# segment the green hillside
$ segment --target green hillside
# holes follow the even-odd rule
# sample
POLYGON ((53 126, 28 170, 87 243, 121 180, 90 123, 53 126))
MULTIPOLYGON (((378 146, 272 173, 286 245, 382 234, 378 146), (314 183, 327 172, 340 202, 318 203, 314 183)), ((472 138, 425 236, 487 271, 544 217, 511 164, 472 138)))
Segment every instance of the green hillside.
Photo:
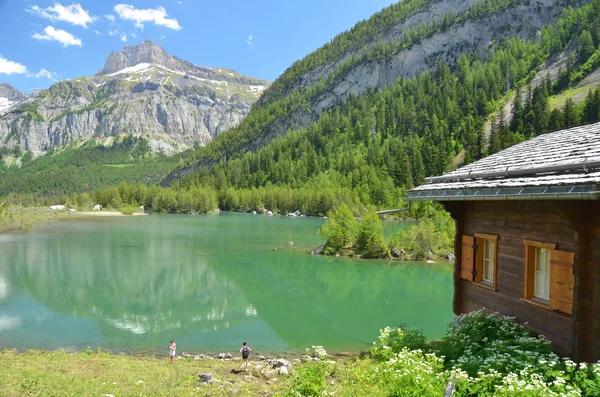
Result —
MULTIPOLYGON (((35 194, 39 196, 53 196, 68 195, 78 192, 90 192, 106 186, 116 185, 122 182, 132 183, 157 184, 174 168, 185 154, 170 157, 162 155, 153 156, 148 142, 144 139, 127 135, 106 146, 95 140, 88 141, 82 145, 72 144, 58 151, 54 150, 31 161, 31 152, 24 153, 19 159, 20 167, 13 161, 10 167, 3 166, 0 175, 0 197, 11 194, 35 194)), ((4 160, 4 157, 13 157, 16 151, 0 147, 0 159, 4 160)))
MULTIPOLYGON (((208 184, 219 190, 220 207, 227 210, 253 210, 264 206, 285 212, 298 210, 319 215, 345 201, 354 207, 370 204, 389 208, 401 205, 402 190, 422 183, 425 176, 441 174, 452 166, 453 159, 462 152, 467 163, 493 152, 548 131, 600 119, 599 107, 593 104, 594 93, 578 107, 571 106, 551 112, 548 97, 564 91, 598 67, 596 56, 600 42, 600 1, 596 0, 577 9, 566 7, 559 21, 542 29, 540 36, 530 40, 518 38, 506 39, 487 55, 476 54, 462 55, 454 68, 438 62, 435 72, 421 74, 411 79, 400 79, 392 86, 355 95, 322 115, 318 120, 307 128, 289 132, 254 152, 244 152, 244 145, 260 136, 263 128, 297 107, 309 106, 308 96, 319 87, 294 92, 278 100, 263 100, 240 126, 221 136, 186 160, 189 168, 198 168, 173 183, 178 188, 208 184), (562 72, 556 82, 546 82, 535 89, 516 111, 513 120, 497 120, 490 143, 484 136, 484 122, 517 90, 527 90, 528 83, 548 58, 570 47, 576 48, 569 69, 562 72)), ((491 13, 511 2, 482 1, 478 13, 491 13)), ((268 90, 277 90, 279 79, 268 90)))

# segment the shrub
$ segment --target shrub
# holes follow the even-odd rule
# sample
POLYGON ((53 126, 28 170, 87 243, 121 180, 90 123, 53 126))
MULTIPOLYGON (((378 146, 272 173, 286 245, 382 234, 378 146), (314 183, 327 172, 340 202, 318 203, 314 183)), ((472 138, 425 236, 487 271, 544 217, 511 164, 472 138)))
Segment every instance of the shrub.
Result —
POLYGON ((335 213, 328 211, 328 219, 319 231, 319 234, 327 238, 325 245, 325 250, 326 254, 333 254, 337 253, 344 248, 349 248, 353 246, 355 242, 358 225, 350 208, 344 203, 342 203, 335 213))
POLYGON ((308 397, 317 396, 321 396, 326 387, 325 379, 329 372, 328 364, 321 362, 310 362, 296 369, 296 376, 289 392, 287 396, 304 396, 308 397))
POLYGON ((356 243, 356 247, 363 257, 368 258, 381 258, 389 255, 384 239, 382 222, 375 210, 375 208, 371 206, 360 224, 356 243))
POLYGON ((379 342, 374 342, 370 352, 373 358, 380 361, 387 361, 399 353, 404 349, 429 351, 430 347, 424 334, 419 330, 408 328, 405 326, 401 326, 393 329, 388 327, 380 331, 379 342))
POLYGON ((312 358, 316 358, 320 360, 324 360, 328 359, 328 355, 326 350, 325 350, 323 346, 312 346, 310 349, 306 348, 306 356, 312 358))

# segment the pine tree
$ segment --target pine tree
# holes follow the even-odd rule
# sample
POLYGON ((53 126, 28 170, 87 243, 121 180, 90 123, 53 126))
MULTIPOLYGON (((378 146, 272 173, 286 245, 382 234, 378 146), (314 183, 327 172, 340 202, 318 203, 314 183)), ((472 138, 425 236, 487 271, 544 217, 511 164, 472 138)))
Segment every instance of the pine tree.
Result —
POLYGON ((573 101, 572 98, 568 98, 565 102, 563 109, 564 121, 564 127, 569 128, 578 124, 577 110, 573 101))
POLYGON ((579 37, 579 58, 581 63, 586 62, 589 57, 595 52, 595 47, 592 36, 588 30, 583 30, 579 37))
POLYGON ((523 111, 522 98, 520 91, 517 91, 515 96, 513 108, 511 117, 510 130, 514 132, 522 130, 523 121, 522 119, 523 115, 523 111))

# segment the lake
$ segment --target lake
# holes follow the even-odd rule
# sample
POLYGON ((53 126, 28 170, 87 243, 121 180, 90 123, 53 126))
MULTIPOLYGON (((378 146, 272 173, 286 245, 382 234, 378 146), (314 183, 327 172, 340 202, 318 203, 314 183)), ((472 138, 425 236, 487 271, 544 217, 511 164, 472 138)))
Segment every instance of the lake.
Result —
MULTIPOLYGON (((156 215, 141 217, 102 217, 39 225, 27 233, 0 235, 0 346, 22 349, 84 349, 89 346, 129 352, 167 352, 168 341, 175 338, 179 352, 236 352, 244 340, 258 353, 299 353, 313 345, 323 345, 329 352, 357 352, 370 346, 377 338, 380 328, 402 324, 421 329, 431 338, 443 336, 447 322, 452 320, 452 270, 449 266, 312 256, 306 252, 324 241, 316 232, 324 220, 319 218, 268 217, 248 214, 223 213, 218 215, 195 216, 183 215, 156 215)), ((385 222, 386 234, 407 226, 400 222, 385 222)))

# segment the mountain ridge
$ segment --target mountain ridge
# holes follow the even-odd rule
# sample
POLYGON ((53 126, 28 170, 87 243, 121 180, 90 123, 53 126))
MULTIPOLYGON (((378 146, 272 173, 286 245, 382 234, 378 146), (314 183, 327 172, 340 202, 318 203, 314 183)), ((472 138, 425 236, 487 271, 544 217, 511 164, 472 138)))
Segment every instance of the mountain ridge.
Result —
POLYGON ((40 154, 55 146, 61 146, 77 140, 85 140, 93 138, 106 138, 121 134, 131 134, 148 137, 154 150, 171 153, 187 149, 195 145, 205 145, 222 132, 235 126, 248 114, 251 106, 270 82, 240 74, 230 69, 201 67, 171 55, 155 42, 145 41, 136 46, 127 46, 120 52, 112 52, 108 55, 104 68, 94 75, 59 82, 33 95, 20 95, 17 101, 7 99, 0 103, 0 138, 0 146, 19 147, 40 154))

